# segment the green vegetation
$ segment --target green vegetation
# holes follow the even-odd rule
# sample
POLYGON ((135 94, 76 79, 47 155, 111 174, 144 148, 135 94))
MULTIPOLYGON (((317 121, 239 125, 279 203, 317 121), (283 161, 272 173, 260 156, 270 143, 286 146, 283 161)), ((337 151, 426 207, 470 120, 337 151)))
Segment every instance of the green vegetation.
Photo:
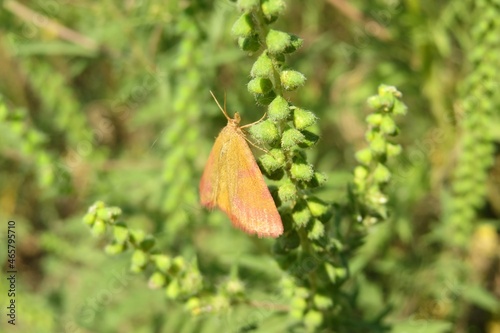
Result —
MULTIPOLYGON (((500 102, 498 70, 500 66, 500 7, 494 0, 429 2, 409 1, 300 1, 266 0, 79 2, 6 0, 0 12, 0 206, 0 247, 8 248, 8 220, 15 220, 17 326, 7 323, 8 285, 1 283, 1 332, 367 332, 492 333, 500 331, 500 102), (267 117, 248 129, 248 138, 263 150, 253 149, 284 222, 285 233, 277 239, 259 239, 232 227, 228 217, 218 210, 207 212, 198 202, 198 182, 215 137, 227 123, 208 93, 226 94, 229 116, 239 111, 243 125, 267 117)), ((2 255, 4 280, 10 258, 2 255)))

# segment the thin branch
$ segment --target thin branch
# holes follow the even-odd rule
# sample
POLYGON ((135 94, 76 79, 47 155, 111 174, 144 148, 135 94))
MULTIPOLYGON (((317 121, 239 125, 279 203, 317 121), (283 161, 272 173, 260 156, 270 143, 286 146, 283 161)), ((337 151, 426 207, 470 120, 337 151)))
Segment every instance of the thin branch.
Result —
POLYGON ((66 27, 54 20, 23 5, 13 0, 9 0, 4 3, 4 8, 12 13, 21 19, 49 32, 53 32, 60 38, 75 44, 79 45, 84 48, 94 52, 98 50, 98 44, 95 40, 83 35, 76 31, 66 27))
POLYGON ((268 310, 282 311, 286 312, 290 311, 290 307, 286 305, 274 303, 273 302, 255 301, 249 301, 248 304, 253 307, 258 308, 260 308, 268 310))
POLYGON ((340 11, 340 12, 353 21, 359 24, 364 25, 366 32, 380 40, 385 41, 391 40, 391 36, 388 30, 377 22, 375 20, 364 17, 363 13, 361 12, 355 7, 346 1, 344 0, 328 0, 329 3, 340 11))

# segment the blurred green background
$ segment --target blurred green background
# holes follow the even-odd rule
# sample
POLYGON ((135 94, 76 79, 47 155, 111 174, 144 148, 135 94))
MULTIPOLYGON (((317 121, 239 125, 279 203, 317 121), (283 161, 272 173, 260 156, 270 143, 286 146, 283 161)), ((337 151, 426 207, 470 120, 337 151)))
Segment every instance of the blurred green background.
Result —
MULTIPOLYGON (((256 105, 246 86, 255 56, 240 51, 229 32, 239 13, 233 1, 146 0, 110 1, 6 1, 0 6, 0 177, 1 259, 4 264, 8 219, 16 220, 18 326, 8 326, 2 301, 1 332, 303 332, 279 307, 258 307, 242 304, 193 316, 182 301, 166 300, 165 291, 148 289, 146 276, 129 272, 130 255, 109 256, 104 253, 105 239, 93 236, 81 221, 89 206, 98 200, 121 208, 126 225, 152 233, 161 252, 197 261, 206 284, 219 286, 238 268, 249 298, 288 305, 278 291, 284 273, 270 255, 273 240, 259 240, 233 228, 226 216, 217 211, 208 214, 198 203, 198 181, 215 137, 226 122, 209 94, 210 89, 221 99, 226 91, 229 114, 240 111, 243 125, 259 119, 265 110, 256 105)), ((383 83, 398 86, 409 114, 398 119, 401 132, 394 140, 403 146, 403 156, 391 164, 393 177, 389 190, 391 219, 371 228, 363 246, 350 261, 360 316, 368 320, 383 317, 387 332, 500 332, 500 154, 500 98, 499 92, 500 46, 500 5, 497 1, 437 1, 397 0, 355 1, 287 1, 286 11, 272 26, 304 38, 304 46, 286 61, 308 77, 305 86, 288 96, 296 103, 316 113, 321 140, 308 152, 309 160, 329 178, 317 195, 329 203, 344 203, 355 162, 354 153, 365 146, 366 99, 383 83)), ((5 280, 2 274, 1 299, 7 294, 5 280)), ((325 327, 320 332, 337 332, 337 327, 325 327)))

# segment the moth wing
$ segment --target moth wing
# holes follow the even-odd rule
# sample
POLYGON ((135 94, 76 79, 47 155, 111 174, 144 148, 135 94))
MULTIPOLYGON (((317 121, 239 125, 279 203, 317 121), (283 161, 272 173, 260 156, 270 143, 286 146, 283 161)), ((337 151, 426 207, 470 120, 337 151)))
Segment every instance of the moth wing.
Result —
POLYGON ((228 125, 220 133, 217 137, 208 159, 200 182, 200 197, 202 205, 210 209, 218 207, 229 216, 231 215, 230 200, 230 186, 234 186, 236 174, 234 159, 236 159, 237 152, 231 148, 234 143, 234 139, 239 137, 237 129, 228 125))
MULTIPOLYGON (((199 186, 200 198, 202 205, 211 209, 218 205, 217 199, 219 191, 221 192, 221 183, 220 181, 222 176, 223 163, 222 159, 224 159, 223 149, 227 144, 229 140, 228 133, 225 132, 226 126, 216 139, 204 169, 199 186)), ((229 206, 229 202, 227 202, 227 206, 229 206)))
POLYGON ((231 142, 228 146, 227 153, 230 157, 234 157, 225 166, 226 172, 232 176, 226 178, 231 181, 224 185, 228 188, 230 208, 228 214, 235 226, 250 234, 256 234, 260 237, 277 237, 283 233, 283 227, 281 218, 261 172, 249 147, 242 133, 235 129, 233 130, 238 134, 231 137, 231 142))

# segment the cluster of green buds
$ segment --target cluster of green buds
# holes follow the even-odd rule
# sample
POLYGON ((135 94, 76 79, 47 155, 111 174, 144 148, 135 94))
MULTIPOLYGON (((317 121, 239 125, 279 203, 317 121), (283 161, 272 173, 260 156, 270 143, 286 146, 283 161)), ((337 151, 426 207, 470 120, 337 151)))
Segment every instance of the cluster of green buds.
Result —
POLYGON ((303 323, 307 331, 314 332, 321 326, 324 320, 324 311, 331 311, 333 306, 333 302, 330 297, 317 293, 311 293, 311 290, 296 285, 294 281, 289 277, 285 277, 281 283, 283 295, 290 299, 290 315, 292 319, 303 323))
POLYGON ((312 194, 313 190, 326 182, 326 175, 316 171, 308 161, 305 150, 315 145, 319 138, 313 129, 318 119, 314 113, 292 103, 284 94, 299 89, 305 83, 306 77, 301 73, 286 66, 286 57, 299 49, 304 41, 298 37, 289 33, 273 29, 270 26, 284 10, 285 6, 283 0, 238 0, 238 6, 242 13, 233 26, 232 33, 238 40, 238 44, 243 51, 259 54, 250 72, 251 79, 247 86, 248 91, 253 95, 257 104, 267 108, 267 119, 251 127, 249 131, 255 140, 270 149, 258 159, 259 167, 267 178, 278 181, 278 186, 271 186, 271 192, 282 216, 285 232, 273 246, 274 256, 281 268, 289 272, 289 277, 283 285, 283 296, 290 300, 290 318, 302 323, 308 331, 314 331, 322 325, 324 316, 323 312, 331 308, 332 302, 328 297, 322 296, 305 286, 305 282, 313 272, 324 264, 323 259, 311 261, 317 251, 324 251, 323 245, 328 243, 327 236, 327 223, 331 217, 331 206, 312 194))
POLYGON ((230 310, 232 305, 245 302, 247 297, 245 293, 245 284, 239 279, 237 266, 233 266, 230 276, 226 280, 221 282, 214 291, 214 293, 205 293, 202 295, 195 295, 189 298, 185 304, 185 309, 189 311, 191 314, 196 316, 205 313, 221 313, 230 310))
POLYGON ((54 193, 54 186, 61 193, 69 193, 71 189, 70 175, 64 166, 56 162, 50 152, 44 148, 48 140, 46 135, 35 127, 29 125, 27 110, 20 108, 8 108, 1 93, 0 95, 0 123, 7 125, 3 127, 3 137, 2 144, 9 147, 18 153, 21 161, 27 163, 27 166, 35 173, 38 184, 47 193, 54 193))
POLYGON ((104 248, 107 254, 114 255, 121 253, 128 249, 132 249, 132 254, 130 270, 135 273, 144 272, 150 273, 149 284, 150 288, 165 288, 166 296, 170 299, 186 299, 198 293, 202 288, 202 277, 197 265, 196 261, 189 263, 182 257, 178 256, 174 257, 159 253, 154 250, 155 240, 152 236, 148 235, 142 230, 133 230, 128 228, 123 222, 118 222, 122 213, 120 208, 116 207, 107 207, 103 202, 99 201, 90 207, 83 219, 84 223, 90 226, 93 234, 96 236, 101 236, 110 231, 112 238, 112 242, 104 248))
POLYGON ((498 7, 496 3, 491 1, 476 1, 470 15, 471 27, 465 68, 472 70, 458 88, 463 101, 457 111, 461 111, 457 119, 458 131, 460 143, 454 153, 458 155, 451 183, 450 200, 444 215, 451 231, 452 237, 448 237, 447 241, 450 245, 465 248, 469 245, 471 237, 477 225, 477 221, 481 216, 480 212, 485 203, 489 187, 494 188, 490 172, 490 168, 495 164, 496 147, 498 140, 498 117, 500 106, 500 97, 497 93, 499 89, 498 70, 500 63, 499 59, 492 50, 497 50, 500 43, 500 38, 497 30, 499 26, 498 18, 498 7))
POLYGON ((318 239, 324 235, 324 222, 329 206, 314 196, 309 196, 307 190, 321 185, 326 181, 326 177, 317 171, 307 162, 304 150, 314 145, 319 138, 310 128, 315 125, 317 118, 314 113, 294 105, 283 95, 287 92, 295 90, 304 84, 306 79, 302 73, 286 67, 286 56, 294 52, 301 47, 303 40, 293 34, 269 28, 286 7, 282 0, 241 0, 236 3, 242 13, 233 26, 232 33, 238 40, 238 44, 242 50, 251 53, 261 51, 251 70, 251 79, 247 86, 249 92, 253 94, 257 104, 267 107, 267 119, 251 127, 249 131, 254 139, 270 148, 268 152, 260 157, 258 163, 265 176, 273 180, 280 180, 287 176, 278 188, 271 189, 278 206, 288 206, 288 213, 284 213, 285 236, 281 237, 276 249, 279 253, 284 253, 299 246, 300 242, 298 230, 302 229, 305 236, 312 240, 318 239))
POLYGON ((366 119, 369 127, 366 133, 366 139, 368 143, 368 147, 357 152, 356 159, 361 165, 357 166, 354 171, 354 193, 358 200, 360 206, 357 212, 357 219, 367 225, 373 224, 387 217, 387 198, 383 191, 383 187, 388 183, 392 175, 386 164, 389 158, 395 157, 401 153, 401 146, 388 141, 389 137, 397 135, 399 130, 394 120, 394 116, 406 114, 407 108, 401 100, 402 95, 395 87, 386 85, 380 85, 378 89, 378 95, 373 96, 368 99, 368 105, 374 111, 366 119))

